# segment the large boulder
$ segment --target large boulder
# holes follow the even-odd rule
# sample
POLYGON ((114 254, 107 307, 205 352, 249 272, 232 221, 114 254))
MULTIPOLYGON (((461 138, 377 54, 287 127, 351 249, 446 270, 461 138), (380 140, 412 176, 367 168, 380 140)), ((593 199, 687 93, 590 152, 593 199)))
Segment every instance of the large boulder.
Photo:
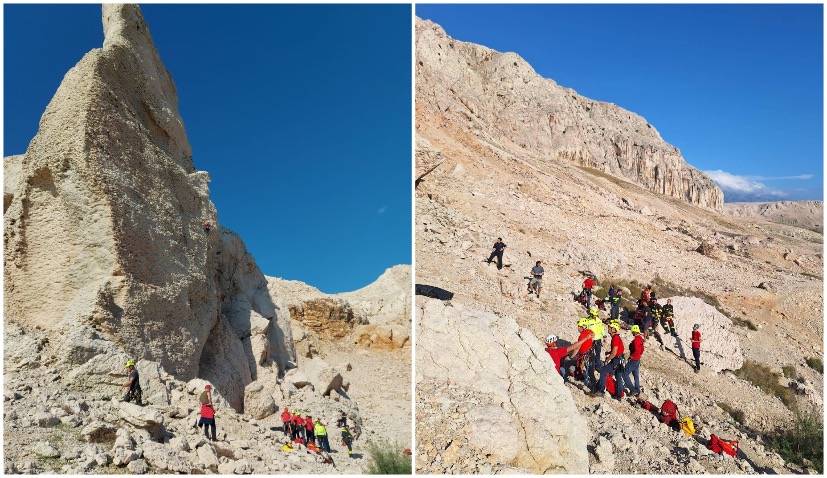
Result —
MULTIPOLYGON (((704 368, 719 372, 723 370, 737 370, 744 364, 744 358, 739 337, 733 330, 733 322, 714 307, 706 303, 702 299, 693 297, 671 297, 675 317, 674 321, 678 335, 677 339, 670 336, 664 336, 664 344, 680 355, 689 359, 694 364, 690 341, 693 324, 700 324, 701 339, 701 360, 704 368)), ((667 303, 665 298, 662 303, 667 303)))
POLYGON ((439 300, 417 297, 417 351, 416 377, 418 396, 416 417, 418 438, 421 442, 417 465, 423 471, 437 473, 447 472, 440 464, 453 465, 451 473, 474 473, 478 465, 501 466, 508 464, 523 473, 587 473, 589 469, 587 446, 589 432, 585 419, 581 417, 570 394, 538 340, 509 317, 475 310, 453 301, 450 306, 439 300))
POLYGON ((271 393, 270 387, 265 387, 263 383, 258 381, 248 384, 245 389, 244 408, 244 412, 256 419, 261 419, 271 415, 276 412, 276 404, 271 393))
POLYGON ((159 438, 164 432, 164 420, 162 415, 158 411, 151 407, 144 407, 126 402, 118 402, 118 416, 135 427, 146 430, 155 438, 159 438))

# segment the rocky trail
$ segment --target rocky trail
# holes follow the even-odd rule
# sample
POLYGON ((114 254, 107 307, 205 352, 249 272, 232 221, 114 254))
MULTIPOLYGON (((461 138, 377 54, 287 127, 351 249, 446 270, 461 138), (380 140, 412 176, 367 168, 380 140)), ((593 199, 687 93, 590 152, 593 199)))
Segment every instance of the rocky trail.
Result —
MULTIPOLYGON (((536 440, 525 439, 526 431, 505 421, 495 422, 515 439, 486 443, 469 454, 439 436, 435 423, 461 430, 462 442, 473 442, 502 411, 510 415, 530 387, 553 391, 533 397, 524 419, 543 427, 549 420, 563 433, 586 443, 587 463, 568 445, 555 448, 554 466, 569 466, 575 473, 799 473, 816 471, 786 461, 764 445, 762 437, 794 422, 793 408, 822 413, 823 375, 807 364, 823 359, 823 235, 816 229, 822 204, 775 208, 776 217, 749 213, 723 214, 712 193, 699 194, 706 186, 685 175, 681 188, 651 186, 664 177, 676 178, 684 168, 656 151, 672 147, 649 135, 642 139, 631 113, 592 101, 535 74, 520 57, 451 39, 434 23, 417 20, 417 70, 416 235, 417 283, 453 292, 450 302, 417 297, 417 387, 446 397, 441 400, 417 392, 417 471, 424 473, 541 473, 550 468, 537 462, 536 440), (588 272, 597 275, 597 298, 616 282, 629 300, 631 284, 652 284, 660 299, 673 298, 678 331, 686 342, 693 323, 700 323, 704 339, 701 374, 694 374, 674 344, 649 339, 640 365, 645 397, 658 407, 667 397, 702 427, 691 439, 660 424, 646 411, 625 401, 584 395, 579 382, 564 384, 544 353, 541 339, 552 332, 570 343, 577 338, 576 320, 587 312, 573 300, 588 272), (529 350, 539 360, 521 374, 522 364, 489 362, 488 333, 510 342, 504 331, 521 339, 510 350, 529 350), (711 433, 740 442, 742 451, 736 459, 708 453, 704 446, 711 433), (426 337, 442 338, 434 302, 443 303, 451 312, 452 342, 424 343, 426 337), (527 294, 525 277, 539 259, 545 269, 541 298, 527 294), (648 151, 613 149, 601 131, 613 131, 648 151), (776 392, 771 393, 743 377, 743 369, 765 367, 763 375, 776 392), (507 244, 502 271, 486 261, 498 236, 507 244), (488 417, 468 424, 457 417, 455 410, 485 406, 488 417), (464 361, 431 363, 430 350, 467 357, 464 361), (577 411, 559 408, 560 393, 569 395, 577 411), (443 378, 471 375, 474 383, 443 378), (628 161, 645 163, 627 170, 628 161)), ((560 443, 556 433, 549 431, 545 440, 560 443)), ((624 345, 632 334, 622 331, 624 345)))

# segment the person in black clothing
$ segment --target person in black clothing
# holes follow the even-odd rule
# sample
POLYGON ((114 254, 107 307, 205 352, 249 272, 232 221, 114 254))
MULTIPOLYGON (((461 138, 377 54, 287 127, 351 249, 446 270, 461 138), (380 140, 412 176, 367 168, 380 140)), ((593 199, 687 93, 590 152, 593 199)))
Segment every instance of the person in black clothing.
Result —
POLYGON ((126 366, 128 373, 128 379, 121 388, 127 390, 125 395, 122 401, 129 402, 134 399, 137 405, 142 405, 142 391, 140 386, 139 375, 136 369, 134 360, 131 359, 127 361, 126 366))
POLYGON ((619 289, 615 289, 612 291, 610 291, 609 299, 611 303, 610 318, 615 319, 619 318, 619 312, 621 297, 621 292, 619 289))
POLYGON ((342 412, 341 416, 337 421, 337 427, 346 427, 347 425, 347 417, 346 412, 342 412))
POLYGON ((504 250, 507 246, 502 242, 502 238, 498 238, 493 247, 492 252, 488 259, 488 263, 489 265, 496 256, 497 260, 497 264, 498 270, 502 270, 502 259, 504 250))

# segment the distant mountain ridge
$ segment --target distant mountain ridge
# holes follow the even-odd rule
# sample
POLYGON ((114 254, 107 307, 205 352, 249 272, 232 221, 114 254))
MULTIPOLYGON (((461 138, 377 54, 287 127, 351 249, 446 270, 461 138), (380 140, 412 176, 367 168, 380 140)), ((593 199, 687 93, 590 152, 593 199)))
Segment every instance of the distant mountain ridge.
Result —
POLYGON ((677 148, 663 141, 655 128, 640 116, 609 103, 591 100, 538 75, 525 60, 515 53, 500 53, 479 45, 453 40, 438 24, 416 18, 416 76, 417 112, 428 110, 470 125, 475 134, 490 136, 492 142, 507 141, 532 152, 544 160, 569 161, 627 179, 649 190, 686 201, 694 205, 721 211, 723 203, 723 193, 707 175, 686 163, 677 148))
POLYGON ((726 215, 745 218, 759 218, 769 221, 814 230, 823 233, 823 226, 824 205, 823 201, 813 200, 798 201, 762 202, 757 203, 741 202, 725 203, 723 210, 726 215))

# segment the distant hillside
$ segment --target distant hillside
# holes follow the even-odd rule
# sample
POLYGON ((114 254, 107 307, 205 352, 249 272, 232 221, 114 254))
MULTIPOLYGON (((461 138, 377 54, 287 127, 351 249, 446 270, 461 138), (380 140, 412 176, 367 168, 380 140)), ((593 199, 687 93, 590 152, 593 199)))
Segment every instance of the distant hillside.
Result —
POLYGON ((725 214, 749 220, 758 218, 768 221, 805 228, 823 233, 823 226, 824 206, 823 201, 791 201, 754 203, 742 202, 725 203, 723 210, 725 214))

